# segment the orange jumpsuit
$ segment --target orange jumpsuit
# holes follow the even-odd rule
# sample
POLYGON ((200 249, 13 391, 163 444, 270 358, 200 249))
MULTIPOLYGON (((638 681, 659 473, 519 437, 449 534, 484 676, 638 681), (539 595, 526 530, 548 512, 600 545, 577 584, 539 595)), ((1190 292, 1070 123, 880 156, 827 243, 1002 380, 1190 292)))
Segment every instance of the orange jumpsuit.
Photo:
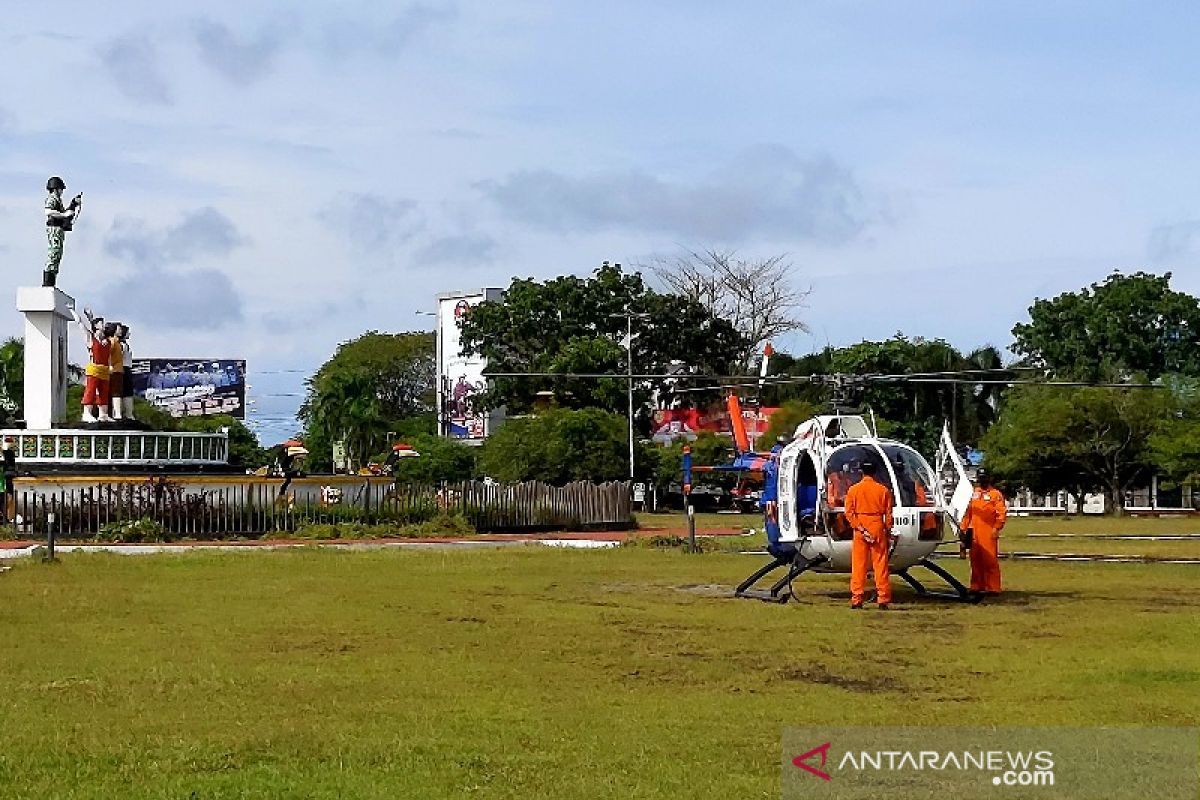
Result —
MULTIPOLYGON (((938 525, 938 519, 935 513, 920 511, 920 518, 921 538, 937 538, 936 533, 938 525)), ((917 506, 920 508, 933 507, 927 492, 920 481, 914 481, 914 492, 917 506)))
POLYGON ((998 556, 998 536, 1006 521, 1007 507, 1002 493, 994 487, 984 488, 976 487, 960 526, 962 530, 973 529, 972 545, 970 549, 971 573, 970 589, 974 591, 1000 593, 1001 589, 1001 577, 998 556))
POLYGON ((867 573, 870 565, 874 575, 878 603, 882 605, 891 602, 891 590, 889 566, 889 535, 893 525, 893 512, 894 500, 892 491, 870 476, 864 475, 862 479, 847 491, 845 501, 846 517, 853 529, 851 586, 851 605, 860 605, 863 601, 867 573), (869 544, 863 537, 863 530, 869 532, 874 541, 869 544))
POLYGON ((840 471, 836 471, 829 473, 826 479, 827 485, 827 501, 830 507, 838 507, 843 505, 843 501, 850 486, 850 479, 848 475, 840 471))

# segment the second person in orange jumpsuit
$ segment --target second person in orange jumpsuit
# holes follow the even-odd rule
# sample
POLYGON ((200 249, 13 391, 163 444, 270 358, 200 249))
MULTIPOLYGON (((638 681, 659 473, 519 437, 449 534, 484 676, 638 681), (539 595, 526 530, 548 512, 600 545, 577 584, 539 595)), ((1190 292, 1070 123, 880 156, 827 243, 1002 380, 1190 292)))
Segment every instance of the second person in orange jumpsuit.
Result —
POLYGON ((862 608, 868 569, 873 570, 879 608, 886 611, 891 601, 889 561, 894 499, 892 491, 875 479, 876 465, 865 461, 861 466, 863 478, 847 490, 845 501, 845 516, 853 530, 851 577, 851 608, 862 608))
POLYGON ((972 591, 998 595, 1001 591, 1001 576, 998 558, 998 536, 1006 521, 1007 507, 1003 494, 993 486, 991 479, 986 471, 980 470, 977 475, 977 484, 960 526, 963 531, 972 530, 970 550, 971 576, 970 587, 972 591))

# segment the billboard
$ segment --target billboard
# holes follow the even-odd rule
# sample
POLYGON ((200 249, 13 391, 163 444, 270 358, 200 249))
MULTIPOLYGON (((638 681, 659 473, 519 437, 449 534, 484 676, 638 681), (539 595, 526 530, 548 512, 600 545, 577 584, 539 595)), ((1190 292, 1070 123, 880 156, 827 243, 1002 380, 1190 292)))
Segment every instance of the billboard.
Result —
POLYGON ((503 297, 503 290, 492 288, 471 291, 440 294, 437 298, 438 424, 440 435, 461 440, 467 443, 480 443, 503 419, 503 410, 486 411, 476 406, 472 398, 487 387, 482 373, 487 363, 482 357, 464 354, 461 345, 461 321, 475 305, 487 301, 500 301, 503 297))
MULTIPOLYGON (((702 432, 732 435, 732 427, 729 413, 724 406, 715 405, 708 409, 655 409, 651 429, 652 440, 666 445, 678 438, 693 440, 702 432)), ((741 408, 744 427, 751 442, 756 442, 767 430, 772 415, 779 410, 775 407, 751 407, 745 406, 741 408)))
POLYGON ((133 359, 132 376, 134 394, 167 411, 175 417, 225 414, 241 419, 245 418, 245 360, 227 359, 133 359))

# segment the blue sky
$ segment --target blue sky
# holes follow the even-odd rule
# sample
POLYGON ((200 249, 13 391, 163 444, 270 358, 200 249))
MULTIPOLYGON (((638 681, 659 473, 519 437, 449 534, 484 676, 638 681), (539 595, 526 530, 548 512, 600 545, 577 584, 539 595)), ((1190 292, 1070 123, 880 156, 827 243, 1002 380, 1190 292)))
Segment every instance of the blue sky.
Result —
MULTIPOLYGON (((796 351, 904 333, 945 338, 960 346, 1003 345, 1033 299, 1079 288, 1117 269, 1173 270, 1176 288, 1200 294, 1200 160, 1197 156, 1200 8, 1190 4, 941 2, 508 2, 337 3, 60 3, 9 7, 0 37, 0 270, 8 286, 38 282, 45 245, 40 209, 46 176, 59 173, 88 199, 84 216, 68 241, 61 285, 82 304, 133 324, 138 356, 247 357, 260 432, 268 444, 292 433, 303 380, 343 340, 368 329, 421 330, 438 291, 506 284, 510 278, 587 271, 606 259, 634 265, 687 248, 732 248, 749 257, 789 253, 797 285, 813 287, 806 318, 812 331, 780 343, 796 351)), ((20 317, 10 309, 0 319, 9 334, 20 334, 20 317)))

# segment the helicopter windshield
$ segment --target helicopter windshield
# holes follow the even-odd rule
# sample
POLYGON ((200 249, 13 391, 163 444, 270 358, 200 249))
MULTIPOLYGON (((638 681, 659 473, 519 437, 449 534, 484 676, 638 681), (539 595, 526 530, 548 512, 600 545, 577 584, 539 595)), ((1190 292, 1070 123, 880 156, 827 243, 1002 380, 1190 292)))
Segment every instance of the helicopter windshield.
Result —
POLYGON ((906 507, 931 507, 935 505, 929 465, 916 451, 904 446, 886 443, 882 448, 887 456, 898 485, 898 495, 899 505, 906 507))
POLYGON ((849 487, 859 482, 862 478, 861 465, 864 460, 870 460, 877 465, 876 479, 894 492, 890 474, 883 467, 883 456, 875 446, 863 444, 848 444, 838 448, 831 453, 826 464, 826 500, 830 507, 839 508, 844 506, 845 495, 849 487))

